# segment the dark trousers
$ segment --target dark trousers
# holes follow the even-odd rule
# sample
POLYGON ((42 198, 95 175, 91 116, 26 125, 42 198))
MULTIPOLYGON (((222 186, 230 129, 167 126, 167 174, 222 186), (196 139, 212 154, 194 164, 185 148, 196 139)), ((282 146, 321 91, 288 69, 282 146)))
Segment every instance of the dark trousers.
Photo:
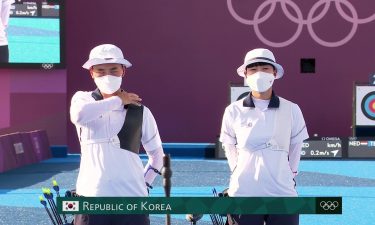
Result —
POLYGON ((150 225, 149 215, 140 214, 128 215, 124 214, 118 215, 85 215, 79 214, 74 216, 74 225, 150 225))
POLYGON ((0 46, 0 63, 8 63, 9 61, 9 52, 8 45, 4 45, 6 46, 0 46))
POLYGON ((275 215, 233 215, 233 219, 237 222, 236 225, 265 225, 263 224, 270 225, 299 225, 299 215, 279 215, 273 214, 275 215))

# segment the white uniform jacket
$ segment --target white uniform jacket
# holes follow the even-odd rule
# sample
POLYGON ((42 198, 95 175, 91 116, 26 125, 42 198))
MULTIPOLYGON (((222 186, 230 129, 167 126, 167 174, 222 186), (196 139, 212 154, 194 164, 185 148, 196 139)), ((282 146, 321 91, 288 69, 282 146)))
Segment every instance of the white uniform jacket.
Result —
MULTIPOLYGON (((139 155, 127 150, 120 148, 120 142, 117 136, 123 125, 127 111, 124 107, 120 98, 116 96, 97 101, 92 96, 92 92, 88 92, 78 91, 72 98, 70 112, 71 120, 76 127, 81 147, 81 160, 79 173, 76 186, 77 194, 88 197, 93 196, 146 196, 148 195, 145 183, 144 170, 142 162, 139 155)), ((148 155, 154 152, 162 152, 162 144, 154 117, 148 108, 144 106, 141 139, 142 144, 145 150, 148 155)))
POLYGON ((271 100, 262 100, 256 99, 249 95, 245 98, 229 105, 226 109, 223 118, 220 140, 222 143, 232 171, 228 193, 231 196, 297 196, 294 178, 297 172, 303 140, 307 139, 308 135, 304 119, 301 111, 297 105, 272 93, 271 100))

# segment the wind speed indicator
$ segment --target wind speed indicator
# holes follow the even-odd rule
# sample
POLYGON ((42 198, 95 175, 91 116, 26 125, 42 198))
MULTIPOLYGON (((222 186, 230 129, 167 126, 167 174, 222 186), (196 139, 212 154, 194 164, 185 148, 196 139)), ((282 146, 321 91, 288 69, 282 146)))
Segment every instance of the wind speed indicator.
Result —
POLYGON ((301 153, 301 157, 304 158, 341 158, 342 156, 342 140, 338 137, 322 137, 320 138, 309 139, 305 141, 304 141, 301 153))

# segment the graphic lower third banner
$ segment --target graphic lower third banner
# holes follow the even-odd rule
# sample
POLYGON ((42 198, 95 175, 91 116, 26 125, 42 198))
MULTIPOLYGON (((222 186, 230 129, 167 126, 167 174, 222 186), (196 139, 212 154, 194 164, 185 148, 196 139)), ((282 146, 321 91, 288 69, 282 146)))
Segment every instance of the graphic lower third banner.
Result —
POLYGON ((64 214, 228 214, 226 213, 235 214, 342 214, 342 197, 167 197, 74 197, 58 197, 57 202, 58 212, 64 214))

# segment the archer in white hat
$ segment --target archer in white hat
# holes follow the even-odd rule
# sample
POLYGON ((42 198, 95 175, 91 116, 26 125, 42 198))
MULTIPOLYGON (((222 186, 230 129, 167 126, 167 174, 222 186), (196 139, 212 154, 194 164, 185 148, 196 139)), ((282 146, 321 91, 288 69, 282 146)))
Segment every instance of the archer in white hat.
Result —
POLYGON ((85 64, 84 63, 83 68, 88 69, 95 65, 106 64, 111 63, 115 63, 123 65, 127 68, 131 67, 132 65, 129 61, 125 59, 121 50, 121 49, 114 45, 110 44, 105 44, 97 46, 96 47, 92 49, 90 53, 89 58, 85 64))
MULTIPOLYGON (((303 141, 309 137, 301 110, 297 105, 277 95, 272 88, 275 79, 281 78, 284 74, 284 68, 277 63, 273 53, 269 49, 258 48, 248 52, 245 57, 244 62, 237 70, 238 75, 245 78, 250 90, 249 95, 227 106, 224 113, 220 137, 232 173, 228 192, 229 196, 251 197, 288 196, 297 196, 295 177, 297 175, 303 141)), ((299 225, 299 215, 233 215, 234 220, 240 225, 277 225, 282 224, 299 225)))
MULTIPOLYGON (((77 91, 72 98, 70 110, 71 121, 76 127, 81 149, 81 161, 76 186, 76 195, 88 197, 141 197, 148 196, 148 190, 152 188, 151 184, 160 171, 164 154, 161 141, 156 122, 150 110, 145 106, 140 104, 141 100, 137 94, 125 92, 121 87, 122 81, 126 71, 132 64, 125 59, 122 50, 113 44, 104 44, 96 47, 91 50, 89 58, 83 67, 88 70, 97 87, 94 91, 77 91), (139 151, 141 144, 145 150, 149 158, 148 164, 144 167, 139 156, 139 151)), ((74 225, 104 225, 108 224, 129 225, 149 225, 150 223, 148 215, 75 215, 74 225)))

